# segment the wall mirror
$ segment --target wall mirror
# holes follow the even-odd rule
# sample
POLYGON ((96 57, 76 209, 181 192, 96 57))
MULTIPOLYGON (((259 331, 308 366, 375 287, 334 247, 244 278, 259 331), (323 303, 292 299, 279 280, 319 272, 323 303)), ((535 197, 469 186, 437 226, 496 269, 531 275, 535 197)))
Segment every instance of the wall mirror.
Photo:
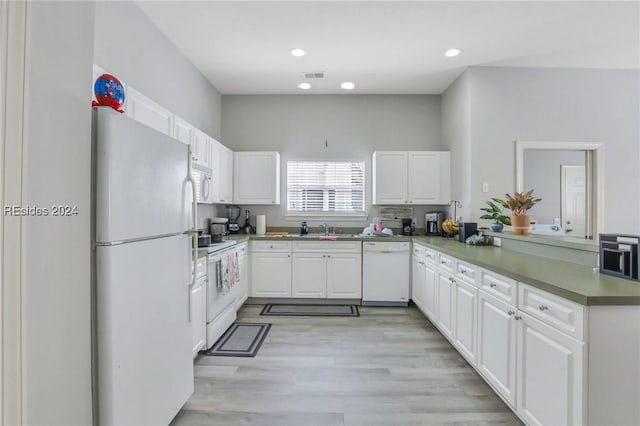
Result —
POLYGON ((537 222, 532 227, 532 234, 583 239, 595 239, 602 228, 603 218, 603 150, 601 143, 585 142, 543 141, 516 141, 516 192, 533 189, 536 195, 543 200, 531 210, 531 218, 537 222))

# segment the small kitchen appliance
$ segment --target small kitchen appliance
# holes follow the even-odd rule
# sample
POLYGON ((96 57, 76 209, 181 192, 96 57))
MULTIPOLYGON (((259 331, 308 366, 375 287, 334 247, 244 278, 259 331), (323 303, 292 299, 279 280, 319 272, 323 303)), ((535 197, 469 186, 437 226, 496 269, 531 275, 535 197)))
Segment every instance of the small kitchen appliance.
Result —
POLYGON ((203 234, 203 231, 198 231, 198 247, 206 247, 210 245, 211 241, 211 236, 206 234, 203 234))
POLYGON ((229 233, 235 233, 240 231, 240 227, 238 223, 238 219, 241 213, 240 207, 235 205, 227 206, 228 212, 228 223, 227 227, 229 233))
POLYGON ((410 236, 413 235, 413 231, 414 231, 412 223, 413 223, 413 219, 411 218, 403 218, 402 221, 402 235, 406 236, 410 236))
POLYGON ((435 212, 427 212, 425 215, 425 235, 442 235, 442 224, 445 217, 445 213, 437 211, 435 212))
POLYGON ((228 218, 212 218, 210 227, 211 243, 218 243, 223 241, 223 238, 226 233, 228 218))
POLYGON ((458 237, 460 242, 465 242, 467 238, 468 238, 477 233, 477 223, 473 222, 465 222, 460 224, 458 237))
POLYGON ((303 221, 301 225, 300 235, 304 235, 308 234, 308 225, 306 221, 303 221))

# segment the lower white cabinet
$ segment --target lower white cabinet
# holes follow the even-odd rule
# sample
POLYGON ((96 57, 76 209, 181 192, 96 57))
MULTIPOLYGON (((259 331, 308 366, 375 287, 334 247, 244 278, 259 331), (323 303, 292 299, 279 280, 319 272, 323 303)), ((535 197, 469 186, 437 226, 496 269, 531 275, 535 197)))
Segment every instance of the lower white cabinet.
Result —
POLYGON ((437 274, 436 288, 437 296, 436 322, 441 332, 451 340, 453 339, 455 291, 455 285, 451 276, 445 273, 439 271, 437 274))
POLYGON ((292 292, 291 289, 291 253, 269 252, 253 252, 251 256, 252 269, 251 276, 252 289, 251 294, 254 297, 291 297, 292 292))
POLYGON ((360 299, 362 296, 362 258, 361 253, 330 253, 326 259, 327 264, 326 275, 327 279, 326 286, 326 292, 327 298, 339 298, 360 299))
POLYGON ((326 288, 326 254, 318 253, 293 253, 292 280, 292 296, 299 298, 326 298, 327 293, 326 288))
POLYGON ((584 391, 583 376, 585 344, 524 313, 519 311, 515 318, 518 324, 517 351, 518 355, 517 372, 517 410, 527 423, 533 425, 583 425, 584 391))
POLYGON ((453 310, 454 319, 453 323, 454 329, 453 335, 454 339, 453 343, 459 351, 472 365, 476 365, 477 351, 477 315, 478 289, 472 285, 465 282, 459 279, 454 279, 454 290, 455 294, 454 301, 455 306, 453 310))
POLYGON ((437 275, 435 266, 426 261, 425 264, 425 280, 424 303, 424 310, 427 315, 432 321, 436 321, 437 317, 437 285, 436 279, 437 275))
POLYGON ((248 298, 249 292, 250 275, 249 274, 248 243, 244 242, 237 245, 236 250, 238 256, 239 284, 236 301, 236 309, 240 308, 248 298))
POLYGON ((516 323, 514 319, 516 308, 480 290, 478 297, 478 337, 477 368, 483 376, 511 405, 515 407, 516 389, 516 323))
POLYGON ((415 305, 426 314, 425 310, 426 288, 426 274, 425 263, 422 256, 414 254, 412 261, 412 290, 411 298, 415 305))
POLYGON ((292 297, 299 298, 360 299, 362 295, 361 278, 362 261, 360 244, 349 243, 337 243, 319 244, 315 242, 298 242, 293 245, 292 286, 292 297), (320 247, 326 250, 319 252, 309 251, 320 247))
POLYGON ((196 283, 191 287, 190 296, 190 321, 192 333, 192 349, 194 358, 200 350, 204 349, 206 342, 206 284, 207 280, 206 269, 206 257, 197 261, 196 272, 196 283))

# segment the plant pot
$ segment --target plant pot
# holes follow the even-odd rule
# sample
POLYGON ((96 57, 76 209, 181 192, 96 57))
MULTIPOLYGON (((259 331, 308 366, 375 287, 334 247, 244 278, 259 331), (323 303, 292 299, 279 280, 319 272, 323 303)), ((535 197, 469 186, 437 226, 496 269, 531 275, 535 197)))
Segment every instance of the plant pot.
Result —
POLYGON ((520 235, 530 235, 531 231, 530 224, 530 217, 526 215, 521 216, 511 216, 511 230, 513 234, 520 235))
POLYGON ((492 223, 490 226, 491 230, 494 232, 502 232, 504 225, 501 223, 492 223))

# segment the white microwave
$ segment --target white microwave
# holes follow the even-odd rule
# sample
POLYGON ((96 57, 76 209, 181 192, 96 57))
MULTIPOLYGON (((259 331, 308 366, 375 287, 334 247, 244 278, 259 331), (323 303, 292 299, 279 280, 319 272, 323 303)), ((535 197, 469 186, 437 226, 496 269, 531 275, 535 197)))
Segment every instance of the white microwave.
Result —
POLYGON ((197 165, 194 164, 192 168, 192 175, 195 183, 196 195, 196 202, 201 203, 206 203, 211 201, 212 176, 212 172, 209 168, 197 165))

